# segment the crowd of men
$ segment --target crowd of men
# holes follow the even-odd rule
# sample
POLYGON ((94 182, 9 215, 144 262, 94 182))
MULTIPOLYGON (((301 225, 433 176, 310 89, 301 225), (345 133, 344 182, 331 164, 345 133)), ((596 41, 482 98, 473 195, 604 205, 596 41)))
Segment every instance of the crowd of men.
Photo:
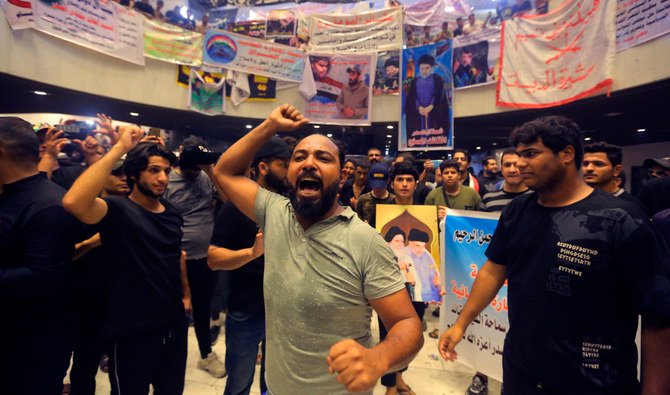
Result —
MULTIPOLYGON (((0 244, 5 256, 0 262, 0 292, 10 318, 0 329, 0 375, 8 394, 62 394, 65 374, 72 358, 69 393, 94 394, 99 361, 106 355, 112 394, 183 393, 186 367, 188 314, 192 319, 200 355, 197 366, 217 378, 228 375, 224 394, 249 394, 261 345, 262 351, 260 389, 267 394, 370 393, 380 379, 389 394, 414 394, 401 375, 423 345, 424 316, 430 292, 443 293, 438 270, 426 271, 420 265, 429 236, 420 230, 391 229, 384 237, 376 230, 376 204, 433 205, 441 221, 449 209, 503 212, 464 310, 444 334, 433 331, 443 358, 452 360, 470 322, 487 306, 503 284, 508 281, 510 326, 503 357, 505 394, 664 394, 670 391, 666 370, 670 356, 670 158, 648 159, 649 177, 637 199, 623 189, 622 148, 602 142, 582 147, 579 126, 561 116, 539 118, 517 127, 510 135, 510 148, 483 159, 480 177, 471 174, 472 155, 462 148, 438 165, 403 152, 388 165, 380 150, 372 147, 361 161, 346 160, 344 146, 318 133, 298 140, 289 135, 309 122, 295 107, 284 105, 223 153, 209 152, 204 141, 192 136, 182 141, 176 156, 156 135, 147 135, 137 126, 114 127, 109 117, 99 114, 99 134, 107 136, 108 150, 93 138, 72 141, 54 126, 37 130, 20 118, 0 117, 0 244), (211 349, 210 308, 216 280, 214 269, 230 273, 226 320, 224 361, 211 349), (642 382, 637 379, 637 353, 634 340, 638 314, 642 316, 642 382), (380 342, 374 345, 370 325, 373 309, 379 318, 380 342)), ((487 389, 487 377, 478 372, 467 391, 476 395, 487 389)))

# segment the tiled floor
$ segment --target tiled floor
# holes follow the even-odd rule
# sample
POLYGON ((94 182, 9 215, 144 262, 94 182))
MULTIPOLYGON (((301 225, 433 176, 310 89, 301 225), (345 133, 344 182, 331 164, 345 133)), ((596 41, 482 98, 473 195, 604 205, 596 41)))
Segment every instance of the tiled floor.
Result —
MULTIPOLYGON (((426 318, 428 325, 428 330, 424 333, 425 343, 423 348, 403 376, 404 379, 418 395, 463 395, 468 386, 474 373, 472 369, 457 363, 446 362, 437 356, 437 339, 430 338, 427 334, 438 326, 438 319, 429 314, 433 309, 427 309, 426 318)), ((199 355, 196 338, 192 327, 189 331, 189 349, 186 373, 185 395, 222 395, 225 385, 225 378, 217 379, 200 370, 196 366, 199 355)), ((96 394, 109 394, 110 386, 107 374, 98 371, 96 394)), ((489 380, 489 395, 500 395, 501 383, 494 380, 489 380)), ((222 359, 225 354, 224 333, 214 347, 214 349, 222 359)), ((257 366, 255 379, 251 394, 260 395, 258 384, 259 367, 257 366)), ((379 383, 374 391, 374 395, 385 395, 385 388, 379 383)), ((377 319, 373 317, 373 334, 377 335, 377 319)))

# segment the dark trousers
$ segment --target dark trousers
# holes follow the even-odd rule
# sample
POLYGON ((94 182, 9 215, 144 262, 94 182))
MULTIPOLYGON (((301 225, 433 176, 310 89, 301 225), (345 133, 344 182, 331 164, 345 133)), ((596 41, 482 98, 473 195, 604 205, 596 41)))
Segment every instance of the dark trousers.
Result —
POLYGON ((188 325, 184 316, 158 330, 117 339, 108 343, 109 367, 109 376, 113 395, 136 395, 149 393, 149 385, 153 386, 155 395, 179 395, 183 394, 187 352, 187 333, 188 325))
MULTIPOLYGON (((397 383, 396 382, 396 373, 405 371, 409 368, 406 367, 396 372, 392 372, 384 375, 383 375, 381 379, 381 384, 386 387, 395 387, 397 383)), ((422 302, 412 302, 414 308, 418 315, 420 320, 422 320, 425 313, 426 305, 422 302)), ((378 317, 379 330, 380 334, 380 342, 384 340, 387 336, 388 332, 380 318, 378 317)))
POLYGON ((210 305, 216 278, 216 274, 207 266, 207 257, 201 259, 187 260, 186 264, 188 281, 191 289, 191 297, 193 312, 194 327, 200 353, 202 358, 206 358, 211 351, 210 324, 210 305))
POLYGON ((228 299, 230 292, 230 276, 229 272, 222 270, 215 271, 215 283, 211 303, 211 311, 212 319, 219 319, 219 313, 227 311, 228 299))
POLYGON ((228 375, 224 395, 248 395, 252 386, 258 352, 258 345, 262 340, 263 344, 260 378, 261 393, 268 391, 264 381, 265 360, 265 314, 256 314, 232 311, 228 311, 226 318, 226 347, 225 364, 228 375))

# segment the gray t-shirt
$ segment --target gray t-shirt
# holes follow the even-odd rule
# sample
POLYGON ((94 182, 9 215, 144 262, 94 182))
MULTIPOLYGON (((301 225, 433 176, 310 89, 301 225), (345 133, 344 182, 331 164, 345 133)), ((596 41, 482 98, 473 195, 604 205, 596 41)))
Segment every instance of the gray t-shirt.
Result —
POLYGON ((188 259, 199 259, 206 258, 214 224, 214 201, 215 191, 213 183, 203 171, 193 181, 180 176, 175 170, 169 173, 168 187, 164 196, 177 210, 183 216, 183 230, 182 249, 186 251, 188 259))
POLYGON ((266 313, 266 381, 271 395, 347 394, 345 387, 336 380, 336 375, 329 375, 326 360, 331 346, 340 341, 351 338, 368 348, 372 345, 370 328, 372 309, 368 300, 387 296, 406 288, 393 253, 378 232, 360 220, 349 207, 341 213, 313 225, 305 232, 294 215, 294 211, 288 199, 259 187, 255 203, 255 214, 265 239, 265 263, 264 286, 266 313))

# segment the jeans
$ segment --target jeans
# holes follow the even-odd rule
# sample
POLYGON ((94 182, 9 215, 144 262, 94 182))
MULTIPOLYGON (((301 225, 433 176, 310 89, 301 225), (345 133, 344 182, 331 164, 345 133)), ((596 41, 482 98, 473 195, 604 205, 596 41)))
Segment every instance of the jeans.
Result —
POLYGON ((191 297, 193 312, 194 329, 198 343, 201 358, 206 358, 211 353, 210 322, 210 304, 212 299, 212 295, 216 279, 216 273, 209 268, 207 262, 207 257, 201 259, 187 260, 186 263, 188 280, 191 290, 191 297))
POLYGON ((211 298, 211 319, 219 319, 219 313, 227 310, 228 299, 230 292, 230 275, 227 271, 219 270, 215 272, 216 279, 212 297, 211 298))
POLYGON ((265 333, 265 319, 264 314, 247 313, 234 311, 228 311, 225 324, 226 328, 226 346, 225 365, 228 375, 224 395, 245 395, 250 393, 254 375, 259 343, 263 341, 263 358, 261 362, 261 368, 260 381, 261 393, 267 391, 264 376, 265 349, 264 345, 265 333))

